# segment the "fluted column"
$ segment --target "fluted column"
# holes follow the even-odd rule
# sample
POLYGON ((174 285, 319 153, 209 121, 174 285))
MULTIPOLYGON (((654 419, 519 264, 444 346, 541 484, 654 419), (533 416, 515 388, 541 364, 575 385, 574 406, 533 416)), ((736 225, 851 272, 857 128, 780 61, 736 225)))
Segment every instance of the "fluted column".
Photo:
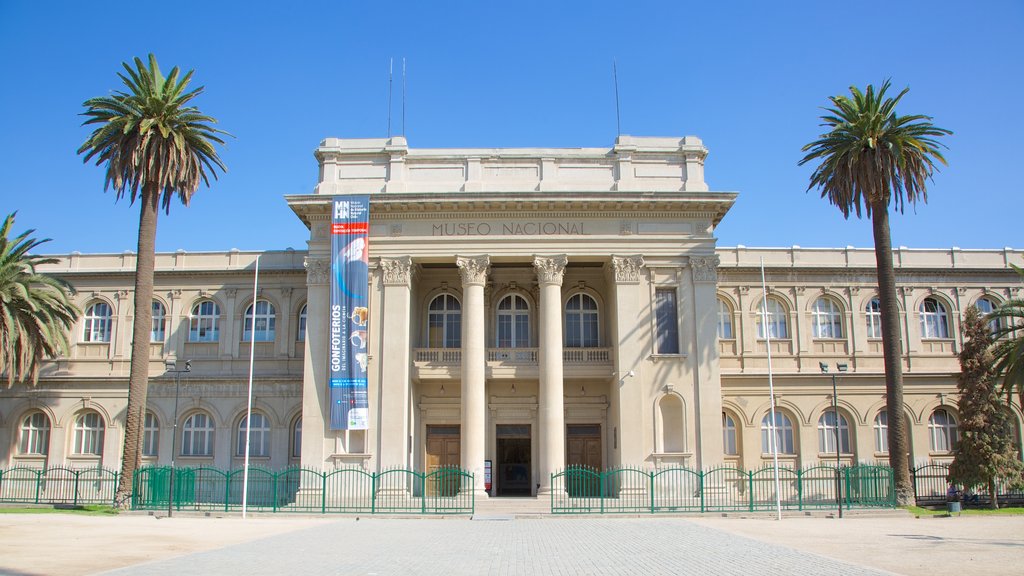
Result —
POLYGON ((410 256, 393 258, 380 257, 380 264, 383 276, 382 319, 378 338, 385 343, 379 370, 380 409, 379 446, 377 457, 380 468, 409 468, 411 463, 409 442, 411 398, 410 349, 411 289, 415 267, 410 256))
POLYGON ((462 467, 474 475, 474 489, 479 497, 486 497, 484 479, 484 465, 486 430, 485 335, 484 289, 490 261, 487 255, 471 257, 457 256, 456 260, 463 284, 461 388, 461 449, 462 467))
POLYGON ((535 256, 533 264, 537 273, 540 290, 539 349, 539 436, 540 444, 539 467, 540 493, 551 493, 550 474, 565 467, 565 428, 564 419, 561 286, 568 257, 564 255, 551 256, 535 256))

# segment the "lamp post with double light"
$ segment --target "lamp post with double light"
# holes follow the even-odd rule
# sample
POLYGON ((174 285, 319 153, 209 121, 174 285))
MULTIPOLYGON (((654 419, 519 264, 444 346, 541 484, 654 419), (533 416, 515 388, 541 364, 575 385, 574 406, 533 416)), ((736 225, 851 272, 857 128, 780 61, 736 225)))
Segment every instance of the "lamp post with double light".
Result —
MULTIPOLYGON (((839 518, 843 518, 842 497, 842 482, 840 454, 841 450, 840 423, 840 417, 838 411, 837 377, 836 373, 832 373, 833 399, 833 407, 836 455, 836 466, 835 470, 838 513, 839 518)), ((844 363, 836 363, 837 372, 844 373, 848 371, 848 364, 844 363)), ((819 366, 823 374, 829 374, 829 364, 823 362, 819 362, 819 366)))
POLYGON ((175 482, 175 461, 178 417, 180 384, 180 374, 191 372, 191 360, 186 360, 184 370, 176 370, 176 360, 173 358, 168 358, 165 363, 166 372, 175 374, 175 397, 173 417, 172 440, 170 459, 170 467, 168 501, 168 517, 172 516, 173 510, 175 482))

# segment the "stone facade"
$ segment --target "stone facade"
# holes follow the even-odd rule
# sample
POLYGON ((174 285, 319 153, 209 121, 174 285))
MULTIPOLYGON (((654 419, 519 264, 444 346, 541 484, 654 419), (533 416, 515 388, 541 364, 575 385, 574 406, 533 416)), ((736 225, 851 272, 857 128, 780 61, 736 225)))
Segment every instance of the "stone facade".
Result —
MULTIPOLYGON (((403 140, 325 140, 316 151, 321 178, 314 194, 286 197, 291 208, 310 230, 308 251, 262 251, 255 340, 254 424, 259 426, 255 463, 272 468, 426 468, 453 463, 474 470, 482 491, 484 460, 492 461, 494 494, 544 494, 552 472, 568 464, 758 468, 769 462, 762 423, 770 403, 759 262, 765 262, 776 407, 788 423, 780 430, 783 463, 800 466, 835 461, 834 421, 824 417, 833 402, 831 374, 823 375, 819 363, 848 368, 837 376, 843 462, 886 460, 879 413, 885 408, 881 347, 873 327, 874 255, 870 249, 805 249, 717 248, 713 231, 736 199, 735 193, 709 191, 702 174, 706 150, 698 138, 622 138, 610 149, 409 149, 403 140), (366 431, 333 432, 327 429, 327 332, 330 195, 371 194, 368 359, 370 426, 366 431)), ((253 302, 252 271, 257 253, 235 252, 159 254, 155 294, 164 314, 151 348, 150 418, 146 462, 169 462, 176 383, 165 362, 191 360, 191 371, 180 375, 176 462, 234 467, 241 462, 239 426, 245 412, 249 346, 245 315, 253 302)), ((44 270, 73 282, 80 307, 93 313, 78 324, 69 356, 48 364, 38 386, 0 390, 0 465, 116 466, 120 457, 128 376, 133 254, 120 255, 69 255, 44 270)), ((1008 264, 1024 265, 1024 252, 1016 250, 900 250, 896 251, 904 348, 906 403, 914 463, 950 458, 946 439, 955 420, 960 316, 967 306, 1019 296, 1021 285, 1008 264)))

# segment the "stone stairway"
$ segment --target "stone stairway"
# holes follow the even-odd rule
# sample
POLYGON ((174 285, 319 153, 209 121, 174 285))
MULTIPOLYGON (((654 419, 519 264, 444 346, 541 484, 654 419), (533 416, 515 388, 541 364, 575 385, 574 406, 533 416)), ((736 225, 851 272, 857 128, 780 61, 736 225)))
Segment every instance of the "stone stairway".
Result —
POLYGON ((475 511, 474 518, 480 519, 493 518, 531 517, 541 515, 550 515, 550 497, 491 497, 489 498, 477 498, 475 502, 475 511))

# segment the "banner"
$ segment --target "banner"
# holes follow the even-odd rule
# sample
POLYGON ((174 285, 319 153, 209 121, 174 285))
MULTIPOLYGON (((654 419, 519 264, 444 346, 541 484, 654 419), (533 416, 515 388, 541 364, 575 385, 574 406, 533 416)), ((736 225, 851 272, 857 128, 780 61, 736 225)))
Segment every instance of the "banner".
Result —
POLYGON ((368 235, 369 195, 353 196, 336 196, 332 198, 332 219, 331 234, 332 256, 331 293, 329 329, 329 387, 331 407, 330 426, 331 430, 368 429, 367 365, 368 283, 368 235))

